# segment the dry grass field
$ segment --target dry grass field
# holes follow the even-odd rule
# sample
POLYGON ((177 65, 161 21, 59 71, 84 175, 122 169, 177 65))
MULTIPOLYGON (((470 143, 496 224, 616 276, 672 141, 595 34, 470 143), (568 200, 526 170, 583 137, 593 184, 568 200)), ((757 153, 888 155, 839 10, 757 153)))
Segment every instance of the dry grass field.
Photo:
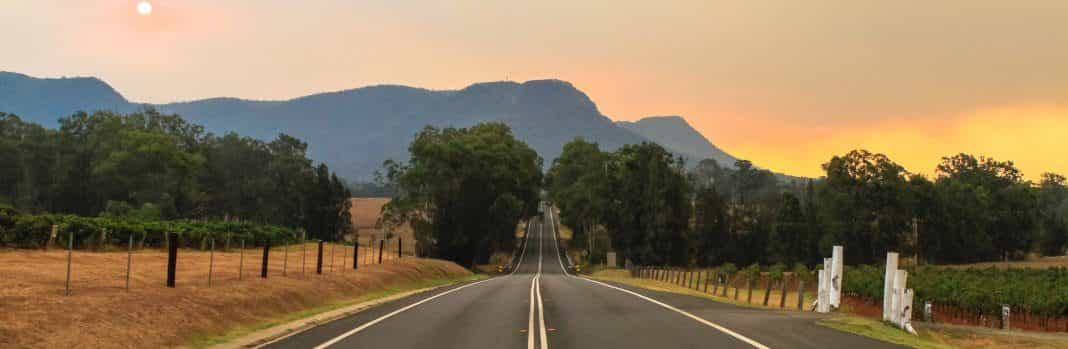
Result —
MULTIPOLYGON (((212 257, 208 252, 185 250, 179 251, 176 288, 165 288, 166 252, 158 250, 137 251, 133 254, 130 290, 125 290, 127 255, 124 251, 99 253, 77 251, 73 253, 71 296, 64 296, 67 251, 15 250, 0 251, 0 325, 0 347, 170 347, 183 345, 192 338, 227 331, 236 326, 248 326, 286 314, 357 298, 368 293, 387 291, 404 285, 470 276, 470 272, 450 262, 412 258, 395 259, 395 250, 383 264, 360 265, 357 271, 352 270, 352 247, 326 245, 324 249, 324 275, 315 275, 316 245, 307 243, 302 259, 301 245, 276 247, 270 252, 268 279, 259 278, 263 249, 244 250, 243 271, 239 281, 242 251, 216 252, 212 257), (209 261, 213 258, 212 285, 208 285, 209 261)), ((362 249, 360 261, 371 262, 370 250, 362 249)))
MULTIPOLYGON (((391 200, 387 198, 351 198, 351 204, 350 213, 353 225, 356 229, 359 237, 360 245, 364 246, 368 246, 372 237, 376 240, 381 239, 386 235, 386 232, 376 226, 381 214, 381 208, 391 200)), ((392 231, 396 237, 400 237, 404 241, 402 246, 404 253, 414 255, 415 247, 415 241, 413 232, 409 226, 405 225, 392 231)))

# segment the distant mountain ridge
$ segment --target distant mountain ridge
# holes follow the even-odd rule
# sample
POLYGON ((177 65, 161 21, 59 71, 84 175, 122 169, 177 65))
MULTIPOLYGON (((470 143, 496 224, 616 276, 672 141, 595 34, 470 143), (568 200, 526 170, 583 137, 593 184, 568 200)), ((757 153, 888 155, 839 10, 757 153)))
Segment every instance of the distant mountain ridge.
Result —
POLYGON ((130 102, 108 84, 97 78, 40 79, 16 73, 0 72, 0 110, 49 127, 56 127, 58 118, 80 111, 110 110, 129 113, 150 106, 167 113, 176 113, 214 133, 234 132, 262 139, 272 139, 279 133, 286 133, 308 142, 310 155, 316 160, 327 163, 341 175, 355 179, 370 179, 386 159, 407 160, 407 144, 426 124, 438 127, 464 127, 487 121, 499 121, 509 125, 517 137, 530 145, 549 163, 558 156, 564 144, 577 137, 599 143, 605 150, 614 150, 626 144, 653 141, 695 163, 700 159, 711 158, 724 165, 733 166, 734 158, 711 143, 679 117, 656 117, 632 123, 615 123, 601 113, 589 97, 566 81, 556 80, 534 80, 521 83, 508 81, 477 83, 459 90, 436 90, 394 85, 379 85, 334 92, 321 93, 280 101, 257 101, 234 98, 215 98, 155 105, 130 102))
POLYGON ((683 156, 692 164, 704 159, 712 159, 724 165, 732 167, 738 159, 722 150, 713 144, 703 135, 693 128, 681 116, 653 116, 644 118, 634 122, 617 121, 616 124, 646 138, 654 141, 666 148, 671 149, 676 153, 683 156))

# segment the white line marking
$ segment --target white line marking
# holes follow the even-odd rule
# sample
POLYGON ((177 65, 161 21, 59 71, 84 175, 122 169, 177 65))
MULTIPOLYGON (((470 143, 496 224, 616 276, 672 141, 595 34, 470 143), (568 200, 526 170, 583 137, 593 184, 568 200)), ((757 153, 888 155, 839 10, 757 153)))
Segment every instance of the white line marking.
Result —
POLYGON ((339 342, 344 339, 360 332, 367 328, 396 315, 437 298, 469 287, 481 284, 485 282, 498 279, 499 278, 491 278, 461 286, 438 294, 401 308, 383 316, 357 327, 315 347, 315 349, 323 349, 339 342))
POLYGON ((537 294, 537 303, 539 315, 540 337, 541 344, 540 349, 548 349, 547 332, 545 324, 543 303, 541 294, 540 289, 540 274, 534 278, 537 284, 536 292, 537 294))
POLYGON ((525 251, 529 240, 530 232, 530 228, 532 224, 533 220, 528 223, 527 229, 524 234, 524 241, 519 260, 513 267, 513 270, 509 273, 509 277, 516 272, 521 264, 525 255, 525 251))
POLYGON ((627 293, 665 308, 673 311, 708 326, 727 334, 748 344, 759 349, 768 349, 770 348, 756 341, 738 333, 685 311, 632 291, 607 284, 598 281, 585 278, 576 278, 582 280, 627 293))
POLYGON ((527 349, 534 349, 535 347, 534 330, 535 332, 535 298, 537 282, 537 276, 535 276, 531 282, 529 308, 528 334, 527 349))
MULTIPOLYGON (((727 328, 709 321, 685 311, 651 298, 632 291, 621 288, 583 277, 572 277, 626 293, 627 293, 652 303, 690 318, 698 322, 727 334, 748 344, 759 349, 770 349, 770 348, 752 339, 731 330, 727 328)), ((557 246, 557 258, 563 268, 562 262, 560 258, 559 248, 557 246)), ((556 242, 556 236, 554 233, 554 245, 559 245, 556 242)), ((565 274, 571 276, 565 269, 565 274)))
POLYGON ((554 228, 553 241, 554 239, 554 246, 557 257, 558 262, 564 275, 571 276, 568 272, 566 268, 563 264, 560 258, 560 254, 559 245, 555 232, 555 227, 556 225, 554 220, 553 220, 551 211, 550 210, 549 218, 550 216, 551 223, 554 228))

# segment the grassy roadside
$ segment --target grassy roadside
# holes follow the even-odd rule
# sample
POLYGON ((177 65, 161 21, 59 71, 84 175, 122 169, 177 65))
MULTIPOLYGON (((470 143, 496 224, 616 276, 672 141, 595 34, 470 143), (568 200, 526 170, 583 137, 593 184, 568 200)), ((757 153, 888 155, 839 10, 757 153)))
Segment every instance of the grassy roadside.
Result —
POLYGON ((918 335, 914 336, 878 320, 851 315, 841 315, 818 321, 820 325, 839 330, 913 348, 924 349, 963 348, 991 349, 1000 348, 1043 349, 1068 349, 1068 336, 1061 334, 1054 334, 1014 331, 1008 332, 986 328, 955 326, 928 326, 916 323, 918 335))
MULTIPOLYGON (((908 347, 922 349, 973 348, 987 349, 1002 348, 1047 349, 1068 349, 1068 335, 1022 332, 1007 332, 983 328, 947 326, 926 326, 917 323, 918 336, 914 336, 878 320, 847 314, 840 315, 817 321, 819 325, 908 347)), ((726 298, 712 295, 670 283, 652 280, 632 278, 627 271, 616 269, 593 270, 587 277, 598 280, 614 282, 656 291, 688 295, 745 307, 778 310, 777 292, 773 291, 769 307, 745 302, 746 290, 741 290, 741 301, 736 301, 731 297, 726 298)), ((754 301, 763 299, 763 289, 754 289, 754 301)), ((788 298, 787 309, 791 309, 790 304, 796 305, 796 295, 792 301, 788 298)), ((809 304, 813 299, 810 295, 806 295, 805 304, 809 304)), ((733 296, 733 290, 728 295, 733 296)))
POLYGON ((205 348, 226 343, 249 334, 283 324, 303 319, 338 309, 391 296, 400 293, 427 288, 431 288, 484 279, 488 277, 483 273, 459 277, 430 279, 388 286, 383 290, 364 294, 354 298, 334 302, 324 305, 282 315, 260 321, 254 324, 237 326, 231 328, 222 333, 205 333, 197 334, 190 338, 187 346, 193 348, 205 348))

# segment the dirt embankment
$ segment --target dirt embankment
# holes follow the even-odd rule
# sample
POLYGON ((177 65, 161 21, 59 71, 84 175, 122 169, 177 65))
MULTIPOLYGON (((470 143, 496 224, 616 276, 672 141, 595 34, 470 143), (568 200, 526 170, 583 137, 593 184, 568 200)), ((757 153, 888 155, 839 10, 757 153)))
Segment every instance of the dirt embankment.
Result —
POLYGON ((275 249, 271 251, 269 279, 259 278, 261 251, 245 250, 243 280, 238 280, 238 266, 242 263, 239 252, 215 253, 211 288, 207 284, 209 256, 207 252, 180 251, 176 289, 164 287, 166 257, 163 251, 141 251, 134 254, 130 291, 124 290, 127 255, 123 252, 93 253, 75 251, 72 278, 72 296, 64 296, 66 251, 0 251, 0 347, 88 347, 99 348, 122 347, 167 347, 180 346, 197 337, 223 332, 241 326, 252 326, 292 313, 357 299, 369 294, 436 279, 457 278, 470 275, 469 271, 450 262, 412 258, 387 261, 380 265, 360 265, 357 271, 351 270, 351 253, 347 264, 342 262, 342 251, 338 248, 333 272, 324 262, 324 275, 315 275, 314 255, 309 251, 305 273, 301 272, 302 260, 298 245, 290 249, 287 257, 284 250, 275 249), (288 274, 281 275, 284 263, 288 274))

